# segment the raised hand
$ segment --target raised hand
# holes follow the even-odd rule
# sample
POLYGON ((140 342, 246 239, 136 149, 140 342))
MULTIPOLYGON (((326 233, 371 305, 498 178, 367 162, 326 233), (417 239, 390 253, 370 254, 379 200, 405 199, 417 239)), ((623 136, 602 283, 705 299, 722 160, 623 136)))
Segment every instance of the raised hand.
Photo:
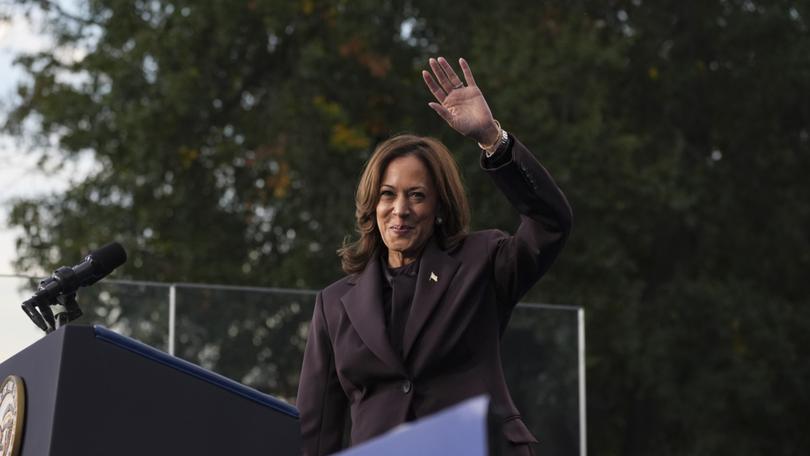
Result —
POLYGON ((498 130, 489 107, 482 93, 476 84, 471 70, 467 62, 462 57, 459 61, 466 83, 466 87, 451 66, 442 56, 437 59, 429 58, 429 64, 432 72, 422 71, 423 78, 428 88, 438 102, 430 102, 429 106, 435 111, 454 129, 463 135, 483 144, 492 144, 497 140, 498 130))

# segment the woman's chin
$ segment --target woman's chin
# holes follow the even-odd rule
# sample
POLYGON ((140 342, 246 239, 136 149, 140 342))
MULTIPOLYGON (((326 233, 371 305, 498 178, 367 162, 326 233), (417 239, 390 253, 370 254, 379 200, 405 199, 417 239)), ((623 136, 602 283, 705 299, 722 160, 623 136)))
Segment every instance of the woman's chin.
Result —
POLYGON ((387 245, 387 247, 389 254, 389 258, 393 256, 400 257, 405 259, 412 258, 417 255, 420 250, 418 246, 415 246, 413 242, 394 242, 387 245))
POLYGON ((398 255, 406 256, 411 250, 409 243, 393 243, 388 246, 388 252, 398 255))

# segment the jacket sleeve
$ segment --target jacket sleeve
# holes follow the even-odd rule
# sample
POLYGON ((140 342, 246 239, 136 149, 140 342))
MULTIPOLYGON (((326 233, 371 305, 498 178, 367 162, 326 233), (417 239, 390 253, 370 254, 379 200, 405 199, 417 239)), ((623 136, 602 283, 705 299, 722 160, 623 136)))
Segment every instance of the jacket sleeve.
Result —
POLYGON ((304 455, 310 456, 331 454, 341 449, 346 417, 347 399, 338 379, 335 367, 333 347, 329 335, 323 305, 322 293, 317 296, 312 320, 311 320, 300 378, 296 404, 300 413, 300 422, 304 455))
POLYGON ((550 175, 529 150, 511 135, 506 149, 487 159, 482 153, 481 166, 492 178, 496 185, 520 214, 521 223, 514 236, 502 236, 497 239, 494 251, 494 275, 496 292, 501 316, 501 329, 503 330, 514 306, 518 301, 548 270, 560 252, 571 230, 572 212, 569 203, 550 175))

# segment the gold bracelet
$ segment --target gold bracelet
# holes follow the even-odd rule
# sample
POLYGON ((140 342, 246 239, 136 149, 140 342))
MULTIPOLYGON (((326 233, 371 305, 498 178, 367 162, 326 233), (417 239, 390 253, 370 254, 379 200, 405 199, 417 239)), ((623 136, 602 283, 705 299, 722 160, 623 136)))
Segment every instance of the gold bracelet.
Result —
POLYGON ((485 150, 485 154, 487 158, 492 157, 495 153, 508 144, 508 140, 509 136, 505 129, 500 129, 501 135, 500 140, 497 145, 493 145, 489 150, 485 150))
POLYGON ((482 144, 479 142, 477 143, 479 147, 480 148, 485 151, 489 152, 491 148, 492 148, 500 144, 501 140, 502 133, 502 129, 500 123, 495 119, 493 119, 497 127, 498 131, 496 139, 493 143, 487 146, 482 144))

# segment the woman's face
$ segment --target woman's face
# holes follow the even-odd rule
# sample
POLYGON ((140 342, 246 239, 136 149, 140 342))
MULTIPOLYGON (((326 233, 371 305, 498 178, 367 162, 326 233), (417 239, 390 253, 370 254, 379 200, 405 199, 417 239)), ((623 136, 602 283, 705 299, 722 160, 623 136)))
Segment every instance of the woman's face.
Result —
POLYGON ((379 200, 376 207, 376 220, 382 239, 388 250, 388 261, 390 266, 396 267, 408 264, 414 261, 433 234, 438 202, 435 186, 427 168, 420 159, 412 155, 405 155, 390 162, 384 173, 379 191, 379 200))

